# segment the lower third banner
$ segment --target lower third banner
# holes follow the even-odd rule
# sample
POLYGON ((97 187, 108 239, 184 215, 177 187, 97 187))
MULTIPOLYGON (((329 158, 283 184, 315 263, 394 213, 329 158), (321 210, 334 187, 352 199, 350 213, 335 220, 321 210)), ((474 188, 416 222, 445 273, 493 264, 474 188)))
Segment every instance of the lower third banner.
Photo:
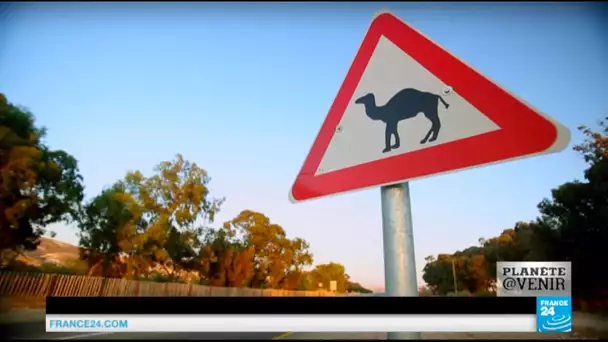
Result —
POLYGON ((50 332, 271 332, 439 332, 534 332, 536 327, 536 300, 532 297, 507 298, 493 297, 395 297, 375 296, 365 297, 354 296, 350 297, 114 297, 47 297, 46 330, 50 332))
POLYGON ((265 315, 239 314, 228 315, 215 315, 181 314, 159 315, 83 314, 79 315, 67 314, 46 314, 46 332, 286 332, 385 332, 390 331, 401 332, 536 332, 536 314, 477 315, 405 314, 367 314, 347 315, 343 314, 321 315, 313 314, 265 315))

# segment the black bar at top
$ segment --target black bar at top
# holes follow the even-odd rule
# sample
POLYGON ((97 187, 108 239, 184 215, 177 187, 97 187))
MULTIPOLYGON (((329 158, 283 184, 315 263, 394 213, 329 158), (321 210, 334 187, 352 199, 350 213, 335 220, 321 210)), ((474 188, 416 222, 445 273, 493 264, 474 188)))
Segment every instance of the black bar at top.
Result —
POLYGON ((348 297, 46 297, 46 314, 380 314, 536 314, 536 297, 362 297, 350 296, 348 297))

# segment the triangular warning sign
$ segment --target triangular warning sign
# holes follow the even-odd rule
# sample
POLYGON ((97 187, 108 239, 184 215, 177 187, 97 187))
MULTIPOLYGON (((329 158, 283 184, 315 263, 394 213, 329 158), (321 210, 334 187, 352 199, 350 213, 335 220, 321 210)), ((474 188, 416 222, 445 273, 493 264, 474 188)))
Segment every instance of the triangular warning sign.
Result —
POLYGON ((560 151, 567 147, 570 139, 569 130, 508 92, 387 11, 382 11, 374 17, 352 64, 290 192, 290 199, 295 202, 348 191, 402 182, 431 175, 504 161, 522 157, 560 151))

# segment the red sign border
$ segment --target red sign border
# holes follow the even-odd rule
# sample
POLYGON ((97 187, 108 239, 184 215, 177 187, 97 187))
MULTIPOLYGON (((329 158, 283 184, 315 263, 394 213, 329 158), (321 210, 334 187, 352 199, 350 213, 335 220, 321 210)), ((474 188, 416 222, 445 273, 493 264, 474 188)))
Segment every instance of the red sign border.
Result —
MULTIPOLYGON (((527 105, 390 13, 381 11, 373 20, 367 32, 350 68, 290 192, 290 199, 295 202, 368 187, 397 183, 420 177, 477 166, 534 154, 554 149, 559 134, 563 134, 553 122, 527 105), (383 35, 446 84, 501 128, 495 131, 338 170, 318 175, 314 175, 324 155, 379 41, 383 35)), ((569 139, 568 129, 566 144, 558 149, 565 148, 569 139)))

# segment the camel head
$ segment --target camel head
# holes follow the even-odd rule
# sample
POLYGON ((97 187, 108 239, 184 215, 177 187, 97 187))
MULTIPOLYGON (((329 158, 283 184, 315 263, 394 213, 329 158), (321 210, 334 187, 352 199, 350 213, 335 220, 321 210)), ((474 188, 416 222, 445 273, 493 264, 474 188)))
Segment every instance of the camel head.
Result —
POLYGON ((373 93, 369 93, 355 100, 355 104, 364 104, 365 112, 368 117, 373 120, 381 120, 382 118, 380 108, 377 107, 375 101, 375 97, 373 93))
POLYGON ((373 93, 369 93, 361 97, 354 101, 357 104, 371 105, 375 104, 375 97, 373 93))

